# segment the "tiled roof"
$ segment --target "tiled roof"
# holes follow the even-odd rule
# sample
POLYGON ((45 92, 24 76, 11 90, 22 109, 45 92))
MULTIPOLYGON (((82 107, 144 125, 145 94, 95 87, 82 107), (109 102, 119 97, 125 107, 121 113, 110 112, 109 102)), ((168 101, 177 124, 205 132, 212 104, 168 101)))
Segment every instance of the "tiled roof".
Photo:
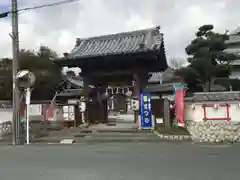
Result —
POLYGON ((229 36, 229 40, 226 40, 226 44, 235 44, 240 42, 240 35, 234 34, 230 35, 229 36))
POLYGON ((141 30, 121 33, 109 35, 94 37, 83 39, 77 38, 76 45, 72 52, 68 54, 68 57, 77 58, 83 58, 103 56, 109 55, 113 55, 125 53, 133 53, 138 52, 155 51, 159 50, 163 42, 163 34, 159 32, 159 27, 154 28, 147 29, 141 30))
POLYGON ((215 92, 199 93, 193 93, 195 94, 191 97, 187 97, 186 96, 185 101, 197 102, 208 101, 229 101, 240 100, 240 92, 238 91, 231 91, 229 92, 215 92))
POLYGON ((152 76, 148 79, 148 83, 155 83, 159 84, 161 82, 162 76, 162 72, 150 72, 149 75, 152 76))
POLYGON ((172 91, 173 93, 173 83, 167 83, 165 84, 155 84, 147 85, 143 91, 146 92, 154 93, 161 92, 170 92, 172 91))
POLYGON ((83 95, 83 89, 66 89, 66 90, 58 94, 58 96, 62 96, 61 97, 63 96, 66 97, 79 96, 83 95))
POLYGON ((149 75, 151 75, 150 79, 148 79, 148 83, 154 83, 152 84, 159 83, 157 84, 161 83, 159 84, 164 83, 168 83, 176 79, 178 77, 176 76, 175 75, 173 69, 169 68, 168 68, 163 72, 150 72, 149 75))
POLYGON ((240 33, 240 27, 238 27, 238 28, 229 33, 229 35, 239 35, 240 33))

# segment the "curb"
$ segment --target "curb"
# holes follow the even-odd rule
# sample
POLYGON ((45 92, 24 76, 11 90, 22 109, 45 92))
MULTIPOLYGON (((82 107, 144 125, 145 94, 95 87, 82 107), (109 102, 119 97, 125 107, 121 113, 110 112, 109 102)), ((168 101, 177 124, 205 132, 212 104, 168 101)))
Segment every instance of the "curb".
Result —
POLYGON ((190 135, 172 135, 162 134, 154 130, 153 133, 161 139, 163 140, 170 141, 191 141, 192 139, 190 135))
POLYGON ((142 139, 141 138, 131 139, 124 138, 122 139, 114 139, 116 138, 110 139, 104 139, 98 138, 100 139, 86 139, 82 141, 76 141, 76 143, 133 143, 140 142, 144 143, 144 142, 146 143, 161 142, 159 138, 142 139))
POLYGON ((113 143, 116 144, 127 143, 131 144, 132 143, 153 143, 162 142, 159 140, 150 141, 142 140, 117 140, 119 141, 114 140, 110 141, 112 140, 104 140, 98 141, 93 140, 89 141, 75 141, 74 143, 70 144, 63 144, 59 142, 38 142, 34 143, 34 142, 29 145, 66 145, 64 146, 69 145, 73 145, 90 144, 94 144, 92 145, 99 144, 106 144, 111 143, 109 144, 113 143))
MULTIPOLYGON (((74 142, 69 144, 93 144, 110 143, 154 143, 161 142, 161 139, 157 138, 158 137, 152 138, 138 138, 134 139, 128 138, 124 137, 126 138, 111 138, 113 139, 105 138, 96 138, 90 139, 92 138, 87 139, 81 138, 83 139, 74 139, 73 137, 74 142)), ((50 144, 48 145, 53 144, 66 145, 63 143, 61 143, 61 140, 53 139, 55 140, 51 139, 53 140, 45 140, 39 141, 41 140, 36 141, 32 141, 31 144, 50 144)))
POLYGON ((124 129, 100 129, 96 130, 96 132, 101 133, 137 133, 142 132, 137 129, 126 129, 128 130, 124 129))

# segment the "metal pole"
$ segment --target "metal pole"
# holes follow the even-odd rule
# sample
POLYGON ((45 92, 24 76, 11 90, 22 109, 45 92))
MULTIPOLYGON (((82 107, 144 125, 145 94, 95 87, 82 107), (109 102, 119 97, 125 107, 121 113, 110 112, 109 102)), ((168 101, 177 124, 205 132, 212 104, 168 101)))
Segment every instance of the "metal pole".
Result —
POLYGON ((30 88, 27 88, 26 91, 26 143, 29 144, 29 138, 30 140, 29 135, 29 122, 30 114, 29 116, 30 112, 30 105, 31 93, 30 88))
POLYGON ((81 112, 82 123, 85 124, 85 116, 84 112, 81 112))
POLYGON ((20 140, 20 119, 19 115, 20 107, 20 94, 19 89, 17 85, 17 81, 16 76, 18 70, 19 50, 19 45, 18 26, 18 14, 17 10, 18 10, 17 4, 17 0, 12 0, 12 51, 13 55, 12 66, 13 86, 13 118, 12 122, 13 136, 13 145, 18 145, 21 143, 20 140))

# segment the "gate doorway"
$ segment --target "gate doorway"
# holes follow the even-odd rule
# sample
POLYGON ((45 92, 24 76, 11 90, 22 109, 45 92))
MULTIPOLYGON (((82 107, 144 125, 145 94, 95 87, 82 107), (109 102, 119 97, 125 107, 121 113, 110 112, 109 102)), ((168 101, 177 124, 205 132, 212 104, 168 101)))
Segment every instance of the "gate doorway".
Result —
POLYGON ((110 87, 107 92, 108 93, 110 94, 108 100, 107 104, 108 106, 108 118, 111 122, 112 119, 115 119, 123 121, 134 122, 134 112, 131 107, 132 91, 133 87, 122 88, 120 87, 110 87))
MULTIPOLYGON (((134 87, 133 94, 135 99, 139 99, 141 91, 148 83, 149 76, 149 72, 159 72, 164 71, 167 67, 167 63, 165 53, 163 33, 160 32, 160 27, 154 27, 152 28, 139 30, 108 35, 85 38, 77 38, 75 46, 71 53, 64 53, 64 57, 55 61, 59 66, 78 67, 82 70, 81 75, 84 81, 83 85, 84 97, 87 105, 85 115, 87 121, 96 121, 98 118, 100 122, 105 122, 107 118, 109 100, 105 105, 104 89, 110 86, 119 86, 119 92, 122 86, 132 86, 132 82, 134 82, 134 87), (89 90, 89 86, 94 86, 98 92, 97 91, 97 96, 89 97, 89 90), (91 115, 91 120, 89 119, 91 115)), ((126 108, 122 108, 125 102, 124 97, 116 95, 112 96, 113 105, 114 103, 116 107, 111 110, 120 114, 120 111, 126 112, 126 108)), ((134 115, 135 123, 138 123, 139 110, 135 110, 134 115)))

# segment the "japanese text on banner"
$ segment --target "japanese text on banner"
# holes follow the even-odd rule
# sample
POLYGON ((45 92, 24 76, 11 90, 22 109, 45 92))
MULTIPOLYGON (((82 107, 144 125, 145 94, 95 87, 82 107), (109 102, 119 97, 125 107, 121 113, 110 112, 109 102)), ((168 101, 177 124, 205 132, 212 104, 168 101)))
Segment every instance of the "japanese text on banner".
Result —
POLYGON ((152 114, 151 109, 150 94, 142 94, 141 99, 141 123, 142 127, 152 127, 152 119, 151 121, 152 114))

